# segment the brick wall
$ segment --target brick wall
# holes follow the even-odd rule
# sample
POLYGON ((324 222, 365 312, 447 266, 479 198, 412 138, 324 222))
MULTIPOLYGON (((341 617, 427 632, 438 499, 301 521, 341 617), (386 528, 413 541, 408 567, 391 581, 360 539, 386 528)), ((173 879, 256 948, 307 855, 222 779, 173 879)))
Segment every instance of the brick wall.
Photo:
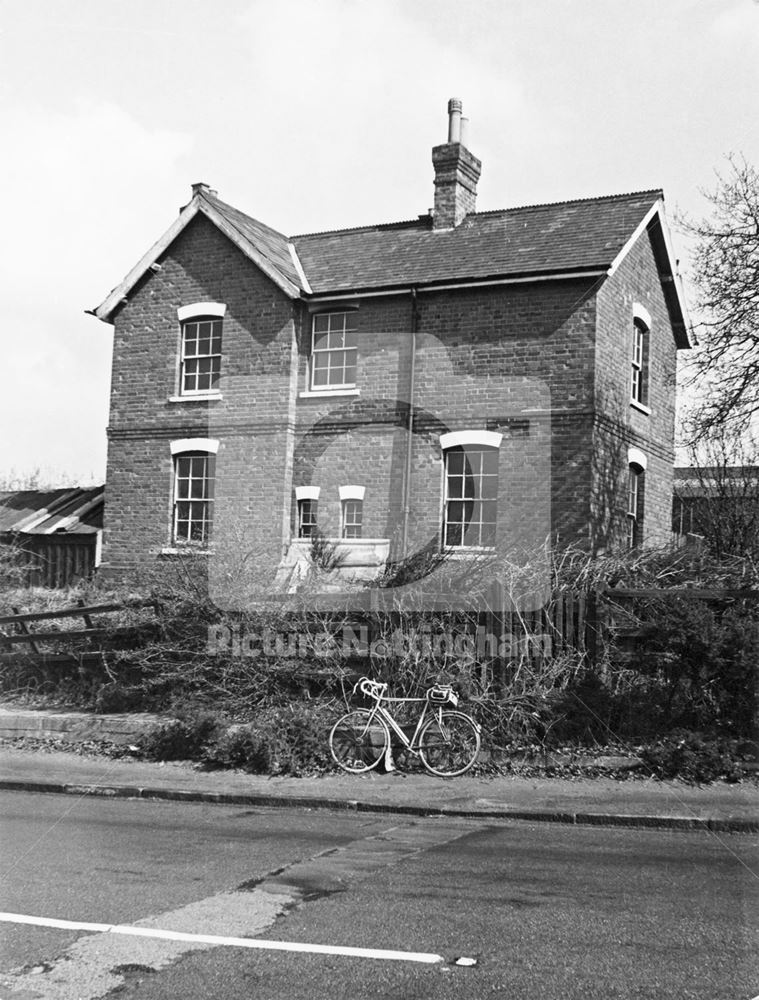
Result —
POLYGON ((173 439, 212 438, 221 442, 217 459, 217 516, 225 531, 258 538, 274 562, 281 556, 288 516, 293 436, 296 343, 292 305, 285 295, 203 217, 198 215, 163 256, 159 272, 148 274, 115 317, 115 325, 103 562, 104 571, 123 572, 151 562, 171 545, 173 471, 170 444, 173 439), (181 306, 204 301, 225 302, 227 309, 223 324, 221 399, 210 401, 171 401, 178 394, 180 329, 176 310, 181 306))
POLYGON ((606 503, 606 519, 612 526, 609 542, 614 544, 625 531, 627 455, 629 446, 641 450, 648 460, 645 478, 643 544, 660 544, 670 540, 674 445, 676 345, 649 235, 643 233, 617 271, 599 290, 596 362, 598 373, 596 442, 603 457, 595 483, 595 497, 598 504, 606 503), (633 305, 637 301, 651 316, 648 365, 648 414, 630 404, 630 379, 633 327, 633 305), (610 488, 616 474, 617 489, 610 488))
POLYGON ((411 551, 440 540, 443 479, 440 433, 476 429, 500 432, 498 545, 505 551, 533 548, 551 535, 561 541, 597 545, 618 540, 624 527, 626 454, 629 446, 639 447, 648 457, 645 504, 646 540, 669 530, 674 403, 674 343, 648 237, 641 238, 616 274, 600 286, 592 279, 526 283, 453 291, 419 292, 415 309, 410 293, 356 300, 359 339, 358 394, 333 397, 311 395, 306 382, 313 304, 293 303, 205 219, 198 215, 164 256, 159 272, 147 276, 116 316, 103 567, 119 573, 153 563, 171 546, 172 480, 171 440, 204 436, 218 440, 215 558, 208 563, 213 586, 221 593, 241 557, 253 550, 258 574, 272 578, 296 528, 295 486, 320 486, 320 523, 328 534, 338 534, 340 517, 339 486, 364 485, 364 537, 393 539, 395 555, 404 530, 404 498, 408 489, 408 540, 411 551), (198 301, 224 301, 222 398, 210 402, 170 401, 178 393, 179 307, 198 301), (641 302, 651 314, 650 416, 628 405, 632 301, 641 302), (416 356, 410 481, 407 477, 411 342, 415 322, 416 356))

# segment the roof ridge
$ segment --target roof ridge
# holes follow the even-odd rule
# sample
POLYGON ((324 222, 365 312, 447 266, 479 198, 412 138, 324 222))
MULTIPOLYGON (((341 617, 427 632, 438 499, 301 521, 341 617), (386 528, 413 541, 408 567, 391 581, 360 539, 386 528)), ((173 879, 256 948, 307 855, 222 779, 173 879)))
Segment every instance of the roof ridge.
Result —
POLYGON ((636 191, 580 198, 567 199, 549 202, 512 206, 508 208, 469 213, 469 215, 479 215, 504 214, 509 212, 530 209, 552 207, 575 204, 604 202, 643 196, 644 195, 656 195, 663 198, 664 194, 662 187, 636 191))
POLYGON ((348 227, 339 229, 323 230, 297 234, 289 237, 290 240, 302 239, 314 236, 319 236, 343 233, 349 233, 373 231, 380 229, 385 229, 402 228, 414 225, 421 227, 432 217, 425 215, 415 219, 403 220, 392 222, 368 224, 360 226, 348 227))
MULTIPOLYGON (((593 196, 514 206, 508 208, 496 209, 468 213, 467 218, 497 215, 502 215, 512 212, 574 204, 595 203, 625 199, 647 195, 655 195, 662 198, 664 194, 662 188, 652 188, 642 190, 597 196, 593 196)), ((297 234, 288 238, 292 240, 303 239, 310 237, 405 227, 413 225, 422 226, 430 217, 425 215, 412 219, 393 222, 369 224, 360 226, 323 230, 297 234)))

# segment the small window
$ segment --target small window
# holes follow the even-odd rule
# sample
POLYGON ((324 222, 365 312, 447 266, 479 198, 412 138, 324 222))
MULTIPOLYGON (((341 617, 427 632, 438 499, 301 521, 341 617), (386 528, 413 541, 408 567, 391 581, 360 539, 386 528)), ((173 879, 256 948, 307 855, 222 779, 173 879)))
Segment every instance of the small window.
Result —
POLYGON ((355 311, 316 314, 313 318, 312 345, 310 364, 310 390, 317 391, 355 387, 357 363, 357 315, 355 311))
POLYGON ((649 330, 642 319, 636 317, 633 324, 633 333, 631 363, 631 401, 645 406, 648 404, 648 365, 649 343, 649 330))
POLYGON ((310 538, 315 533, 317 525, 318 499, 307 498, 305 499, 298 499, 298 536, 301 538, 310 538))
POLYGON ((185 395, 214 392, 218 392, 221 368, 222 319, 217 317, 195 318, 182 322, 182 338, 180 384, 180 392, 185 395))
POLYGON ((346 539, 356 539, 362 537, 363 508, 363 501, 360 499, 346 499, 342 501, 342 537, 346 539))
POLYGON ((213 518, 214 485, 215 475, 215 455, 202 452, 179 453, 174 456, 175 476, 173 538, 176 544, 189 544, 204 545, 209 542, 213 518))
POLYGON ((451 447, 445 451, 445 477, 443 545, 447 547, 491 547, 495 545, 498 489, 498 448, 472 444, 451 447))
POLYGON ((643 519, 643 502, 644 472, 642 468, 635 464, 630 464, 628 471, 628 495, 627 510, 628 532, 628 548, 632 549, 638 547, 642 541, 643 519))

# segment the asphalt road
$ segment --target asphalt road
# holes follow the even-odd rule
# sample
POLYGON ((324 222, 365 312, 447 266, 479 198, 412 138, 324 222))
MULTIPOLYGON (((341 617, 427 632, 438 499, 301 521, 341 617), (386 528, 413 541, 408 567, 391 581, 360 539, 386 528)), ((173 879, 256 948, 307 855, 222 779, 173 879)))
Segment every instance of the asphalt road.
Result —
POLYGON ((279 809, 242 810, 234 807, 84 799, 5 792, 2 797, 0 907, 1 911, 76 921, 141 925, 145 938, 0 923, 0 1000, 71 1000, 112 995, 127 1000, 253 998, 260 1000, 411 998, 548 998, 698 998, 702 1000, 749 1000, 759 995, 759 837, 747 836, 407 818, 279 809), (154 937, 166 930, 297 943, 403 951, 403 960, 247 949, 154 937), (408 953, 433 953, 443 960, 427 965, 411 960, 408 953), (476 958, 476 966, 456 966, 459 957, 476 958))

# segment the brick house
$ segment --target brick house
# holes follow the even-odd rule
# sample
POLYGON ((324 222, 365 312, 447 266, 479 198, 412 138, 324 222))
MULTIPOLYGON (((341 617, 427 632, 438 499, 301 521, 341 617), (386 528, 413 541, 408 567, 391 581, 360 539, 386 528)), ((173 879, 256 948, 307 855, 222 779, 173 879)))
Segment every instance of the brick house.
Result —
POLYGON ((448 141, 432 149, 435 208, 411 221, 288 237, 223 202, 206 184, 198 184, 173 225, 93 313, 115 327, 109 436, 103 569, 120 575, 166 558, 213 552, 223 542, 255 552, 256 566, 283 587, 298 576, 318 525, 357 576, 371 577, 385 560, 443 548, 455 553, 524 551, 547 540, 593 548, 657 543, 669 538, 671 527, 676 351, 689 346, 689 334, 659 190, 494 211, 474 210, 481 163, 466 147, 459 101, 449 101, 448 141))

